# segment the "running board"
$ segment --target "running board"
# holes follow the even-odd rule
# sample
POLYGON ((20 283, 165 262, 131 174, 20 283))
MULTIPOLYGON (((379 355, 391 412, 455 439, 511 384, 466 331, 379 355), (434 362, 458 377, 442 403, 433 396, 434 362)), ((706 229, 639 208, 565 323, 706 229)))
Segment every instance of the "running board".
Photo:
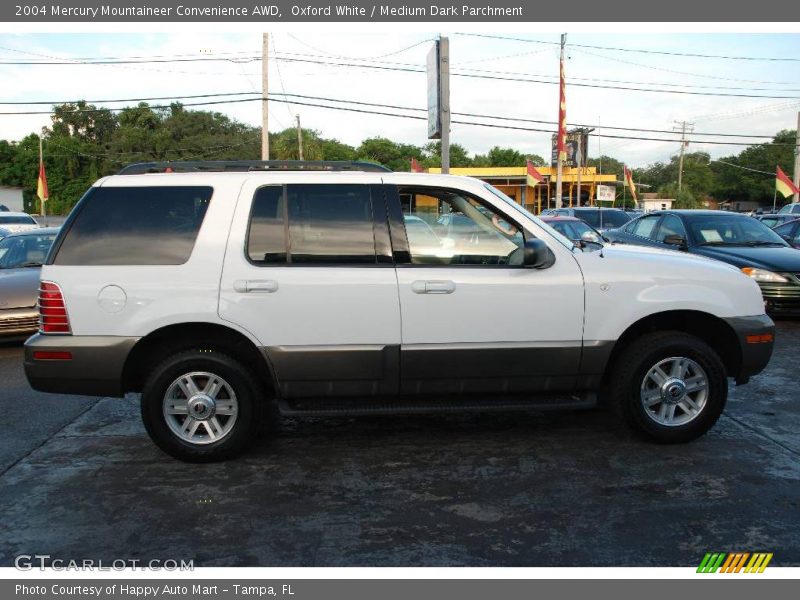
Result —
POLYGON ((568 396, 561 396, 467 397, 440 397, 421 399, 414 397, 384 398, 306 398, 288 400, 280 399, 277 404, 283 416, 344 416, 424 414, 449 413, 527 411, 586 409, 597 406, 597 396, 595 392, 584 392, 579 394, 568 396))

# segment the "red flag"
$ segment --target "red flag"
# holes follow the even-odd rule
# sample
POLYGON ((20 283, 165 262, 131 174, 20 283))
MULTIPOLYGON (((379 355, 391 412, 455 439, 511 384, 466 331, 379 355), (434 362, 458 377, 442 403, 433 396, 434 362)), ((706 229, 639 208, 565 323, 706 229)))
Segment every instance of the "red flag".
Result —
POLYGON ((561 160, 566 160, 566 110, 565 87, 565 81, 564 64, 563 59, 560 62, 560 85, 559 108, 557 151, 561 160))
POLYGON ((411 160, 411 171, 417 173, 421 173, 425 171, 416 158, 412 157, 411 160))
POLYGON ((785 198, 799 192, 798 189, 791 180, 782 170, 778 165, 776 168, 776 191, 780 193, 785 198))
POLYGON ((527 160, 527 185, 532 187, 539 183, 544 183, 545 180, 543 175, 535 168, 530 160, 527 160))
POLYGON ((49 196, 45 168, 43 161, 40 161, 40 165, 39 174, 37 185, 37 195, 42 202, 47 201, 49 196))

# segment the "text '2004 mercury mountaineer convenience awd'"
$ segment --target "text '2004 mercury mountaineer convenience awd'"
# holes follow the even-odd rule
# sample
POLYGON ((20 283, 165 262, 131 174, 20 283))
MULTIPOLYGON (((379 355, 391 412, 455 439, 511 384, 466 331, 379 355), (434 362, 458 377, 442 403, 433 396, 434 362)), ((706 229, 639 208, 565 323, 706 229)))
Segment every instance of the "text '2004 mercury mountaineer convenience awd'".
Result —
POLYGON ((686 442, 704 433, 716 422, 726 403, 728 377, 741 384, 765 367, 772 353, 774 331, 757 284, 728 264, 675 252, 573 243, 489 185, 472 178, 392 172, 364 163, 177 163, 136 165, 96 182, 71 213, 42 268, 40 296, 41 328, 26 344, 25 369, 32 386, 41 391, 107 396, 140 393, 143 422, 155 443, 172 456, 191 461, 220 460, 244 451, 263 420, 285 415, 384 414, 466 410, 499 410, 590 407, 604 401, 639 435, 657 442, 686 442))

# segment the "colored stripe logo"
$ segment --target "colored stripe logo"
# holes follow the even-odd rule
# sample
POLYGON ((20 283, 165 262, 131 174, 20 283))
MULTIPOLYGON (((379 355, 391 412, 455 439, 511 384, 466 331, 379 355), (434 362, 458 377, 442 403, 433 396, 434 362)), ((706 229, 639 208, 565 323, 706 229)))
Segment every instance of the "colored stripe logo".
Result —
POLYGON ((763 573, 773 557, 773 553, 706 553, 697 570, 698 573, 763 573))

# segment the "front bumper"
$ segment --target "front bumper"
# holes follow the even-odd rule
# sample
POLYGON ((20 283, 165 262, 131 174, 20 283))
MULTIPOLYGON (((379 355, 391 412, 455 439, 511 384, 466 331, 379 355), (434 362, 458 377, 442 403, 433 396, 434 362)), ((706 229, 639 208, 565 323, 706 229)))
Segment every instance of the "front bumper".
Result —
POLYGON ((6 309, 0 310, 0 338, 9 338, 26 337, 31 335, 37 331, 39 327, 39 316, 37 307, 33 307, 6 309))
POLYGON ((36 390, 44 392, 97 396, 122 397, 122 378, 126 360, 131 350, 139 338, 108 336, 66 336, 37 334, 26 341, 24 365, 26 376, 31 386, 36 390), (69 358, 49 359, 35 358, 35 352, 49 352, 68 353, 69 358))
POLYGON ((760 284, 761 291, 765 302, 766 311, 770 314, 777 316, 800 316, 800 279, 797 275, 781 273, 786 277, 799 280, 796 282, 792 281, 786 284, 760 284))
POLYGON ((741 361, 738 372, 728 374, 735 378, 737 384, 745 384, 751 376, 760 373, 767 365, 772 355, 774 345, 775 325, 771 318, 765 314, 756 316, 729 318, 725 320, 735 333, 741 350, 741 361))

